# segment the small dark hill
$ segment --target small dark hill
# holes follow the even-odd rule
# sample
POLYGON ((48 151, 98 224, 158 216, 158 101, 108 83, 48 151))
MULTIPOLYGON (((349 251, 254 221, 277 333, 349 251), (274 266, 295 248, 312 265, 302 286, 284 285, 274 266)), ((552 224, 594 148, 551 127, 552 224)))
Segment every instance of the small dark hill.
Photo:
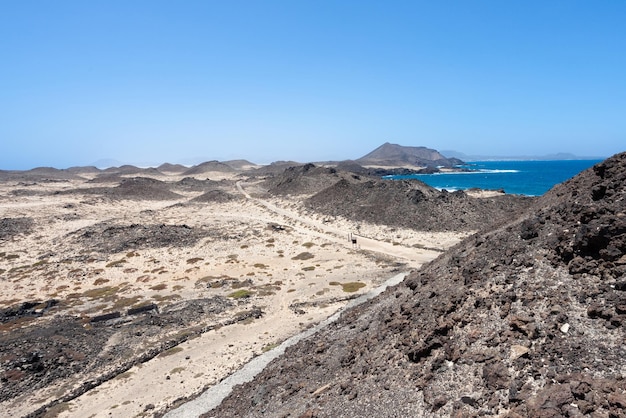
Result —
POLYGON ((282 173, 287 169, 291 167, 297 167, 305 165, 299 162, 291 161, 276 161, 268 165, 262 166, 256 169, 251 170, 245 173, 250 176, 271 176, 278 175, 282 173))
POLYGON ((299 166, 293 166, 285 169, 282 173, 268 179, 264 183, 264 187, 267 188, 269 193, 277 195, 285 195, 289 194, 296 195, 316 193, 342 180, 348 183, 361 180, 359 176, 338 170, 334 168, 319 167, 312 164, 307 164, 299 166))
POLYGON ((179 181, 174 184, 174 188, 178 190, 189 191, 208 191, 214 189, 219 186, 219 182, 207 179, 203 180, 200 180, 193 177, 185 177, 179 181))
POLYGON ((236 171, 246 171, 258 168, 261 166, 259 165, 251 162, 247 160, 241 159, 237 160, 233 160, 225 161, 223 163, 227 165, 236 171))
POLYGON ((59 169, 51 167, 38 167, 33 169, 24 171, 18 170, 0 170, 0 181, 29 181, 50 182, 67 181, 75 179, 81 179, 81 177, 72 171, 63 169, 59 169))
POLYGON ((115 198, 124 199, 151 200, 173 200, 181 197, 182 196, 171 191, 170 186, 166 183, 156 179, 140 177, 136 177, 132 178, 124 178, 118 187, 112 189, 112 193, 108 196, 115 198))
POLYGON ((506 195, 482 199, 473 198, 461 191, 452 193, 437 190, 417 180, 394 181, 390 180, 371 179, 361 182, 339 181, 308 199, 306 205, 316 211, 333 216, 341 216, 349 219, 365 221, 380 224, 404 227, 420 230, 457 231, 477 230, 486 226, 486 221, 497 222, 528 206, 533 199, 519 196, 506 195))
POLYGON ((66 194, 83 194, 100 195, 112 199, 147 200, 173 200, 181 198, 183 196, 171 191, 171 185, 159 180, 151 178, 141 177, 126 178, 120 177, 116 174, 107 174, 99 177, 93 180, 94 183, 110 183, 120 182, 116 187, 104 187, 80 188, 58 192, 66 194))
POLYGON ((326 417, 370 416, 384 417, 407 416, 439 417, 444 416, 569 417, 595 416, 624 417, 626 409, 626 345, 626 154, 617 155, 554 188, 520 216, 490 232, 474 235, 372 301, 344 313, 338 322, 287 350, 284 356, 271 363, 253 382, 241 386, 211 415, 223 417, 252 417, 284 415, 326 417))
POLYGON ((102 171, 105 173, 121 175, 133 175, 145 173, 144 172, 145 169, 141 168, 131 165, 123 165, 119 167, 110 167, 102 171))
POLYGON ((106 222, 86 227, 68 234, 67 238, 86 249, 108 254, 146 248, 179 247, 192 246, 200 239, 211 234, 211 231, 186 225, 168 225, 164 224, 152 225, 135 224, 127 225, 115 225, 106 222))
POLYGON ((243 197, 240 195, 234 195, 221 190, 211 190, 197 197, 192 199, 191 202, 198 203, 224 203, 229 202, 235 200, 241 200, 243 197))
POLYGON ((457 159, 449 159, 444 156, 435 150, 424 147, 408 147, 395 144, 385 143, 373 151, 355 161, 364 166, 370 165, 381 166, 401 167, 406 165, 420 167, 438 167, 436 166, 451 167, 463 162, 457 159))
POLYGON ((353 173, 360 175, 368 175, 369 170, 361 165, 355 161, 351 160, 347 160, 343 161, 337 162, 335 166, 337 170, 345 171, 353 173))
POLYGON ((163 173, 168 173, 177 174, 185 172, 189 168, 185 166, 180 164, 179 164, 164 163, 157 167, 158 171, 162 172, 163 173))
POLYGON ((102 171, 101 170, 94 166, 74 166, 76 167, 71 167, 66 170, 69 172, 78 175, 87 174, 91 175, 100 173, 102 171))
POLYGON ((194 166, 190 168, 183 172, 183 175, 188 176, 200 175, 211 172, 222 172, 227 173, 236 171, 231 167, 218 161, 209 161, 194 166))

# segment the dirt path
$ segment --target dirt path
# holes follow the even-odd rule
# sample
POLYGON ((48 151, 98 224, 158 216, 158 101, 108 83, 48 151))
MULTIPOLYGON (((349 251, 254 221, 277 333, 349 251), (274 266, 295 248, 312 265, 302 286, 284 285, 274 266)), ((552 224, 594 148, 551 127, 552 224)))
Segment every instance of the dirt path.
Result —
POLYGON ((354 246, 349 239, 350 234, 356 241, 356 248, 358 249, 380 253, 408 261, 411 265, 416 267, 437 257, 442 252, 430 249, 417 249, 394 244, 355 234, 351 231, 342 231, 329 226, 325 223, 302 217, 300 214, 278 207, 271 203, 261 199, 252 197, 243 187, 240 180, 236 184, 236 189, 250 201, 290 220, 295 224, 301 224, 308 228, 310 233, 347 246, 354 246))

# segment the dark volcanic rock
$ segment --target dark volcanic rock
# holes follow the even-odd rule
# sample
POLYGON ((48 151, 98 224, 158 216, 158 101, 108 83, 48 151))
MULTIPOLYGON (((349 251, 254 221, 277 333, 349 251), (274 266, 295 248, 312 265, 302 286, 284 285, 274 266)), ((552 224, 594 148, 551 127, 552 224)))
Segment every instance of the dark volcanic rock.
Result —
POLYGON ((188 191, 207 191, 215 189, 219 184, 219 182, 207 179, 205 180, 199 180, 195 178, 191 177, 186 177, 175 183, 175 187, 178 189, 188 191))
POLYGON ((521 209, 525 208, 532 202, 531 198, 521 196, 507 195, 479 199, 471 197, 461 191, 451 193, 437 190, 417 180, 404 180, 400 181, 390 180, 368 179, 360 182, 339 181, 308 199, 306 205, 317 211, 333 216, 342 216, 350 219, 423 230, 476 230, 486 226, 486 220, 493 222, 508 219, 521 209))
POLYGON ((471 237, 372 301, 344 313, 339 321, 287 350, 286 355, 272 362, 253 382, 239 387, 216 409, 206 416, 234 417, 287 416, 347 417, 360 416, 525 416, 540 417, 575 416, 625 417, 626 358, 624 313, 626 309, 626 227, 626 154, 617 155, 551 190, 521 216, 489 232, 471 237))
MULTIPOLYGON (((44 316, 35 324, 16 323, 20 318, 14 316, 12 323, 4 321, 0 326, 6 327, 0 333, 0 401, 11 399, 24 393, 57 384, 59 393, 66 391, 61 400, 68 400, 129 369, 132 365, 144 362, 177 344, 216 325, 217 315, 232 307, 232 302, 221 296, 207 299, 198 299, 175 303, 160 309, 143 310, 141 314, 127 317, 125 321, 112 326, 105 321, 93 321, 101 317, 120 318, 119 312, 100 315, 92 318, 92 323, 86 326, 84 319, 65 316, 44 316), (173 334, 173 330, 189 329, 189 332, 173 334), (67 393, 68 386, 75 388, 67 393)), ((33 308, 30 303, 23 303, 11 309, 16 312, 30 312, 33 308)), ((32 416, 45 416, 45 404, 32 416)), ((257 315, 256 311, 249 315, 257 315)))
POLYGON ((279 195, 286 195, 290 194, 294 195, 311 194, 319 192, 340 181, 351 182, 358 182, 362 181, 359 176, 332 168, 320 167, 313 164, 305 164, 305 165, 289 167, 280 174, 273 177, 265 181, 264 185, 270 194, 279 195))
POLYGON ((18 218, 4 218, 0 219, 0 240, 5 240, 10 239, 18 235, 22 234, 26 235, 30 233, 32 229, 33 222, 32 218, 24 217, 18 218))
POLYGON ((111 225, 104 223, 81 229, 68 235, 78 244, 89 250, 95 250, 105 253, 114 253, 145 248, 176 247, 190 246, 195 244, 198 240, 211 234, 213 231, 182 225, 144 225, 140 224, 124 225, 111 225))
POLYGON ((223 203, 228 202, 234 200, 239 200, 243 197, 239 195, 234 195, 221 190, 211 190, 191 200, 191 202, 202 203, 223 203))
POLYGON ((68 190, 60 193, 76 194, 76 193, 100 195, 112 199, 145 200, 173 200, 181 198, 182 196, 170 190, 171 185, 156 179, 143 177, 123 178, 117 176, 119 175, 114 173, 101 176, 93 181, 94 183, 120 182, 116 187, 106 187, 80 188, 68 190))

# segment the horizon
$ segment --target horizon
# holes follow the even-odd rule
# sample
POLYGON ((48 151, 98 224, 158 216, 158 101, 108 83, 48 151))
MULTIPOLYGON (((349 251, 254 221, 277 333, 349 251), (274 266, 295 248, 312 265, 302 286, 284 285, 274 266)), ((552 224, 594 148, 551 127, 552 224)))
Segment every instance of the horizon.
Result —
POLYGON ((383 4, 351 1, 340 2, 236 1, 225 3, 190 0, 176 4, 160 1, 87 3, 71 0, 50 3, 36 0, 4 4, 0 28, 0 43, 5 61, 0 70, 0 136, 3 145, 0 170, 26 170, 38 167, 65 168, 90 165, 107 159, 138 166, 244 159, 259 164, 281 161, 336 161, 359 158, 386 142, 488 156, 540 156, 567 153, 603 159, 626 150, 626 79, 626 57, 622 51, 626 36, 626 3, 537 2, 518 4, 484 1, 479 3, 394 1, 383 4))
MULTIPOLYGON (((120 161, 113 159, 103 159, 87 164, 62 167, 52 166, 38 166, 20 169, 4 169, 0 166, 0 171, 25 171, 50 168, 61 170, 66 170, 71 168, 90 167, 95 167, 100 170, 105 170, 111 168, 119 168, 123 166, 132 166, 141 169, 159 168, 162 165, 168 164, 175 165, 180 165, 190 168, 206 163, 211 162, 225 163, 233 161, 245 161, 258 166, 265 166, 282 162, 293 162, 301 164, 307 164, 336 163, 344 161, 355 161, 362 157, 352 158, 344 160, 311 161, 281 160, 277 160, 265 163, 260 163, 243 158, 235 158, 227 160, 204 159, 200 159, 196 162, 190 163, 185 163, 166 161, 147 163, 145 164, 120 161)), ((546 155, 522 156, 508 156, 464 155, 468 158, 448 157, 444 154, 457 151, 447 150, 442 151, 436 150, 448 158, 458 158, 468 163, 483 162, 509 162, 532 161, 602 161, 612 156, 580 156, 568 153, 558 153, 546 155), (553 158, 560 155, 564 158, 553 158)))

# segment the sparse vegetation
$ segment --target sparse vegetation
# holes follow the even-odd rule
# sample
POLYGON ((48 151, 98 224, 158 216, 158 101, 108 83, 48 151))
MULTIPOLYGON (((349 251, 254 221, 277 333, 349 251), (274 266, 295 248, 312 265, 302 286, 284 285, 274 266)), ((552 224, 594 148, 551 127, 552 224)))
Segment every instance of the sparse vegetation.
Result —
POLYGON ((157 356, 160 357, 164 357, 168 356, 173 355, 182 351, 183 351, 183 348, 178 346, 176 346, 162 352, 157 356))
POLYGON ((236 291, 229 294, 228 297, 235 299, 249 298, 249 297, 254 293, 249 290, 244 289, 240 289, 236 291))
POLYGON ((69 403, 65 402, 63 402, 58 404, 54 405, 47 409, 47 410, 43 416, 43 418, 55 418, 57 417, 64 412, 69 411, 70 409, 69 403))
POLYGON ((115 267, 119 267, 123 264, 127 262, 125 259, 121 259, 119 260, 118 260, 110 262, 107 264, 106 265, 107 268, 115 267))
POLYGON ((157 290, 155 291, 162 290, 163 290, 167 288, 167 284, 163 283, 161 283, 150 287, 151 290, 157 290))
POLYGON ((263 347, 262 346, 262 351, 265 352, 269 351, 279 346, 281 344, 277 343, 272 343, 268 344, 263 347))
POLYGON ((292 260, 306 260, 314 258, 314 256, 312 253, 308 252, 303 252, 299 254, 293 257, 292 256, 292 260))
POLYGON ((358 291, 360 289, 366 286, 366 284, 361 282, 347 282, 349 283, 345 283, 341 284, 342 287, 344 292, 349 292, 349 293, 358 291))

